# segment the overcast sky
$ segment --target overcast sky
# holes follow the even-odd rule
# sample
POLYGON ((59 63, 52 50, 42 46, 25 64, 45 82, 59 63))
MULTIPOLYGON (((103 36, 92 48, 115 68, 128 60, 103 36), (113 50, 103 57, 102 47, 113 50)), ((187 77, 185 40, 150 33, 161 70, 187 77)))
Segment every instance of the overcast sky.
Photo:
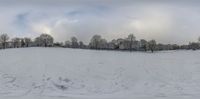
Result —
POLYGON ((103 37, 109 40, 116 38, 125 38, 128 34, 132 33, 136 36, 138 40, 142 38, 149 40, 150 39, 155 39, 159 42, 164 43, 176 43, 181 44, 186 43, 186 44, 190 41, 197 41, 198 36, 200 36, 200 1, 196 0, 157 0, 90 0, 0 0, 0 33, 8 33, 12 37, 18 36, 23 37, 27 36, 29 37, 33 37, 37 36, 41 33, 46 33, 50 34, 54 37, 56 41, 62 41, 69 40, 71 36, 76 36, 80 40, 81 40, 87 43, 94 34, 99 34, 103 37))

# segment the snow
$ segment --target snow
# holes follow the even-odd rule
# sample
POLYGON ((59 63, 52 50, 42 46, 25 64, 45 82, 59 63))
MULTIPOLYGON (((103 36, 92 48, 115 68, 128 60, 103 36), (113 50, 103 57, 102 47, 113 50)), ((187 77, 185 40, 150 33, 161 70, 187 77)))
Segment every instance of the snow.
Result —
POLYGON ((189 99, 187 98, 198 99, 200 96, 200 51, 165 51, 153 53, 137 52, 104 51, 75 49, 59 48, 21 48, 17 49, 12 49, 0 50, 0 99, 134 99, 189 99))

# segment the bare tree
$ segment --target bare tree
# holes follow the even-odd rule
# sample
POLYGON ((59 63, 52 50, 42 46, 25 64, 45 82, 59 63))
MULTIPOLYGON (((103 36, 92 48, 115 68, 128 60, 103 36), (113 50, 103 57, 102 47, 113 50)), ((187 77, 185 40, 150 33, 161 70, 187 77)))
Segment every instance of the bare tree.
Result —
POLYGON ((90 44, 90 48, 97 49, 107 49, 107 40, 100 37, 102 36, 98 35, 94 35, 91 40, 90 44))
POLYGON ((108 42, 107 47, 109 48, 107 49, 115 50, 113 49, 118 49, 119 48, 117 44, 117 40, 113 39, 112 41, 108 42))
POLYGON ((99 42, 99 48, 102 49, 107 49, 108 48, 107 44, 107 40, 105 39, 101 39, 99 42))
POLYGON ((76 37, 72 37, 71 39, 72 47, 74 48, 78 48, 78 39, 76 37))
POLYGON ((65 41, 65 47, 70 48, 71 46, 71 42, 69 41, 65 41))
POLYGON ((21 47, 25 47, 25 43, 24 38, 21 38, 21 47))
POLYGON ((136 37, 132 34, 129 34, 127 39, 129 42, 129 48, 131 52, 132 50, 133 42, 136 41, 136 37))
POLYGON ((90 47, 95 49, 99 49, 99 44, 101 40, 101 36, 99 35, 94 35, 91 40, 90 43, 90 47))
POLYGON ((81 41, 79 41, 79 48, 84 48, 85 46, 83 42, 81 41))
POLYGON ((198 41, 200 44, 200 38, 199 36, 198 41))
POLYGON ((31 42, 32 42, 31 39, 32 38, 29 38, 25 37, 24 39, 26 47, 29 47, 31 42))
POLYGON ((15 48, 18 47, 16 48, 20 47, 20 38, 16 38, 18 37, 12 39, 13 47, 15 48))
POLYGON ((192 43, 188 43, 190 44, 188 45, 190 49, 195 50, 200 49, 200 48, 199 44, 195 42, 190 42, 192 43))
POLYGON ((151 40, 148 42, 149 48, 151 50, 152 54, 156 48, 156 41, 155 40, 151 40))
POLYGON ((40 36, 35 39, 35 43, 39 46, 44 46, 45 47, 49 46, 53 46, 53 42, 54 40, 52 36, 48 34, 41 34, 40 36))
POLYGON ((42 41, 40 37, 36 37, 34 41, 34 42, 36 45, 37 46, 42 46, 42 41))
POLYGON ((1 42, 4 49, 6 48, 7 41, 9 40, 9 36, 7 34, 4 34, 0 35, 0 42, 1 42))
POLYGON ((142 39, 140 41, 141 45, 141 49, 145 51, 145 53, 148 49, 148 42, 146 40, 142 39))
POLYGON ((50 46, 54 45, 53 44, 54 39, 53 38, 51 35, 47 34, 41 34, 40 37, 42 41, 42 43, 43 43, 45 47, 50 46))

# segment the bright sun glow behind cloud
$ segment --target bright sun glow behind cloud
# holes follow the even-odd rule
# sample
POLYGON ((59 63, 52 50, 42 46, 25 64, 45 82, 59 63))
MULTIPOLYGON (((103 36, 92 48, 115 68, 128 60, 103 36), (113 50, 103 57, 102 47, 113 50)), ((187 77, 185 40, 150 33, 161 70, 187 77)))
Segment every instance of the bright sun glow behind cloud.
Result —
POLYGON ((45 25, 39 24, 33 26, 33 31, 37 33, 44 33, 51 34, 51 28, 45 25))
POLYGON ((145 8, 144 12, 147 12, 144 15, 139 17, 140 18, 134 19, 131 23, 132 27, 133 27, 140 32, 154 32, 157 33, 155 32, 165 33, 162 31, 167 31, 170 27, 171 26, 171 22, 173 21, 171 18, 170 13, 169 13, 166 11, 158 9, 152 7, 150 8, 145 8))

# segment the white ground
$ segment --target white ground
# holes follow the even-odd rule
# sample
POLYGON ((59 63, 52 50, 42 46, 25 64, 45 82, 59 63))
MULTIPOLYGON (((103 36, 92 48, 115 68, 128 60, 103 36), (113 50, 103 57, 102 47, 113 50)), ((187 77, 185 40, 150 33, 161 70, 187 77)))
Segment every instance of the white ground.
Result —
POLYGON ((152 53, 134 52, 104 51, 57 48, 22 48, 20 49, 14 49, 0 50, 0 99, 189 99, 199 99, 200 95, 200 51, 168 51, 152 53))

